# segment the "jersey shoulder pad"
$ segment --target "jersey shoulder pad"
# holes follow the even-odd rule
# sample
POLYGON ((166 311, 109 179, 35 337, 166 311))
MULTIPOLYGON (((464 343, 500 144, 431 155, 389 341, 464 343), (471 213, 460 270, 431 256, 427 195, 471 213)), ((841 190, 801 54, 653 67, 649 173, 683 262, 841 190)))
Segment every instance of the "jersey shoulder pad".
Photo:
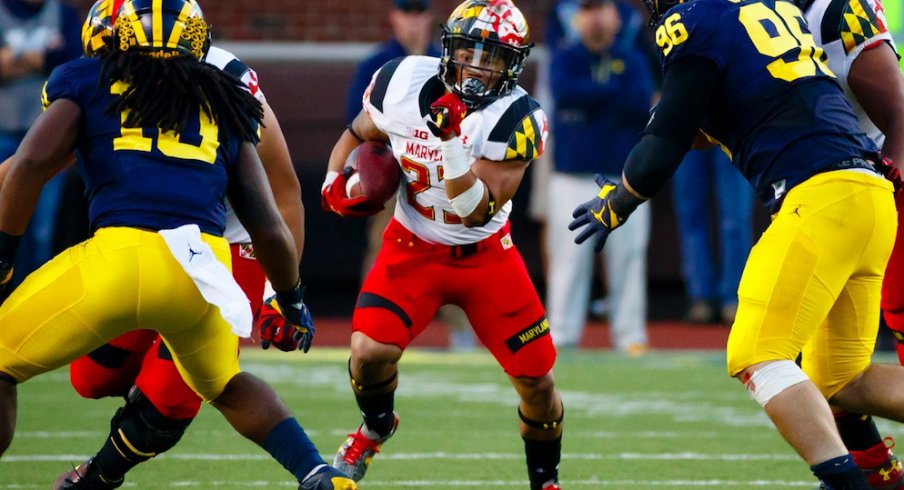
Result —
POLYGON ((883 9, 876 0, 830 0, 827 4, 819 27, 823 44, 831 43, 840 39, 845 52, 849 54, 868 41, 883 34, 890 39, 883 9))
POLYGON ((260 89, 258 77, 255 71, 248 66, 232 53, 226 50, 213 46, 211 46, 205 58, 206 62, 213 65, 228 75, 241 81, 247 88, 252 95, 262 101, 264 100, 263 95, 260 89))
POLYGON ((389 89, 390 82, 404 59, 405 60, 404 56, 390 60, 377 70, 374 74, 370 85, 365 92, 365 100, 369 102, 378 111, 383 112, 385 100, 389 89))
MULTIPOLYGON (((543 153, 548 132, 548 123, 546 115, 536 100, 522 90, 519 95, 516 91, 507 107, 493 107, 497 104, 492 104, 486 109, 492 109, 500 112, 498 120, 490 132, 487 139, 487 150, 499 143, 504 144, 504 152, 498 160, 518 160, 529 161, 538 157, 543 153)), ((493 155, 486 155, 492 159, 493 155)))
POLYGON ((84 57, 67 62, 54 68, 44 85, 41 97, 42 107, 46 110, 55 99, 67 99, 79 103, 83 100, 84 91, 89 88, 96 88, 101 66, 100 60, 93 58, 88 58, 84 57))
POLYGON ((438 79, 438 58, 422 56, 408 56, 393 59, 382 66, 373 76, 370 84, 364 93, 363 106, 375 124, 384 131, 393 125, 421 125, 424 114, 422 107, 425 98, 434 93, 438 79))

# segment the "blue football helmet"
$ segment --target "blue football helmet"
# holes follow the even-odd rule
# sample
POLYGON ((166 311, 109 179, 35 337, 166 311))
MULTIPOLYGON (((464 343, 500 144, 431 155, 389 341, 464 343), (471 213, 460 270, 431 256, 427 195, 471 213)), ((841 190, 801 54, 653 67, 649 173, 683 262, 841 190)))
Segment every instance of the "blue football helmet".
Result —
POLYGON ((100 55, 109 47, 109 43, 112 38, 113 27, 117 13, 124 0, 98 0, 89 10, 85 21, 82 28, 81 37, 82 45, 85 56, 92 57, 100 55))
POLYGON ((118 13, 114 26, 114 43, 120 51, 136 50, 152 56, 165 58, 188 53, 199 60, 203 59, 210 47, 210 34, 208 25, 198 4, 193 0, 125 0, 118 13))
POLYGON ((641 0, 651 13, 650 18, 650 28, 653 30, 658 23, 660 18, 670 9, 675 6, 686 1, 687 0, 641 0))

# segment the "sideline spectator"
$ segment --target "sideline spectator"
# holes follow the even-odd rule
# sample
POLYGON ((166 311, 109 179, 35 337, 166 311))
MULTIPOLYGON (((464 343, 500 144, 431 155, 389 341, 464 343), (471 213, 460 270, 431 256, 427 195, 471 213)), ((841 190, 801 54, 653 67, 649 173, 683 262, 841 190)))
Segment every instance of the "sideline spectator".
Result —
MULTIPOLYGON (((585 199, 586 194, 597 188, 592 174, 599 172, 617 179, 629 150, 638 141, 648 115, 654 88, 653 74, 644 53, 635 43, 619 43, 622 22, 617 4, 610 0, 582 0, 574 21, 580 39, 555 53, 551 63, 550 81, 555 105, 553 128, 556 135, 554 166, 549 182, 549 232, 546 244, 548 251, 547 307, 554 341, 557 347, 577 347, 586 322, 593 276, 592 267, 586 267, 594 254, 590 245, 576 245, 560 238, 571 218, 571 210, 585 199)), ((611 305, 611 328, 613 344, 619 350, 638 355, 646 351, 646 252, 650 231, 650 211, 647 205, 637 210, 637 220, 626 224, 633 229, 614 237, 618 243, 610 242, 604 255, 611 305)))
POLYGON ((682 271, 686 290, 691 302, 685 318, 692 323, 713 323, 732 324, 737 310, 737 289, 752 243, 752 216, 753 198, 752 187, 747 183, 742 174, 732 167, 730 160, 719 146, 708 149, 689 152, 673 178, 674 200, 681 249, 682 271), (715 212, 717 220, 714 228, 710 218, 715 212), (714 248, 713 234, 715 234, 718 254, 714 248))

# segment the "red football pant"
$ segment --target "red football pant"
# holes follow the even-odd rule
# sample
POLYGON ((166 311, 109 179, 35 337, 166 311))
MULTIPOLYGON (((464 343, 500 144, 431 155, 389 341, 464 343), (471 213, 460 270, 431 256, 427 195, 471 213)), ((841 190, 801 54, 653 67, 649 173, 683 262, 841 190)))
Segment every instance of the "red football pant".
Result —
MULTIPOLYGON (((175 419, 195 418, 201 406, 202 399, 186 385, 172 360, 170 353, 154 330, 136 330, 120 336, 89 354, 70 363, 70 383, 83 398, 100 398, 112 396, 125 396, 133 385, 137 386, 145 396, 163 415, 175 419)), ((265 277, 261 266, 249 253, 248 247, 232 244, 233 275, 251 302, 252 312, 256 315, 262 305, 265 277)))
POLYGON ((895 244, 886 269, 882 290, 881 307, 885 321, 898 340, 897 351, 900 363, 904 366, 904 325, 904 285, 902 281, 904 277, 904 192, 896 194, 896 206, 898 213, 898 226, 895 244))
POLYGON ((430 244, 422 240, 393 219, 384 231, 382 246, 373 265, 362 286, 352 321, 353 330, 362 332, 378 342, 395 345, 403 349, 426 328, 439 306, 446 304, 456 304, 464 310, 476 334, 510 376, 540 377, 552 369, 556 356, 543 307, 525 267, 522 257, 512 242, 507 225, 497 233, 475 244, 459 247, 430 244))

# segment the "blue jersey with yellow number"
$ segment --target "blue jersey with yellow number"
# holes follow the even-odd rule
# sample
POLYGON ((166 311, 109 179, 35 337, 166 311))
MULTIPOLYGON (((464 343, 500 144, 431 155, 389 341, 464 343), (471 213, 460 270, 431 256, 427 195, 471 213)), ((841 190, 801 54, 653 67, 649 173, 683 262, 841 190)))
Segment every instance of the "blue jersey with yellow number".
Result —
POLYGON ((220 141, 217 126, 199 111, 182 134, 161 131, 156 128, 124 128, 125 113, 108 114, 107 109, 125 88, 123 83, 98 83, 102 62, 94 58, 83 58, 61 65, 52 72, 46 84, 43 103, 46 107, 55 100, 68 99, 81 108, 81 131, 77 146, 81 156, 79 171, 85 183, 90 205, 89 216, 92 231, 102 227, 125 226, 157 230, 174 228, 187 224, 197 224, 203 232, 221 236, 225 226, 225 209, 224 200, 228 174, 237 157, 240 144, 238 140, 220 141))
POLYGON ((871 156, 877 149, 861 130, 849 104, 824 60, 822 50, 816 46, 799 8, 787 0, 697 0, 672 7, 662 18, 654 33, 664 73, 678 60, 689 57, 701 57, 716 63, 720 73, 720 82, 712 98, 710 111, 701 129, 724 146, 730 153, 734 164, 755 187, 758 197, 769 207, 795 185, 847 158, 871 156))

